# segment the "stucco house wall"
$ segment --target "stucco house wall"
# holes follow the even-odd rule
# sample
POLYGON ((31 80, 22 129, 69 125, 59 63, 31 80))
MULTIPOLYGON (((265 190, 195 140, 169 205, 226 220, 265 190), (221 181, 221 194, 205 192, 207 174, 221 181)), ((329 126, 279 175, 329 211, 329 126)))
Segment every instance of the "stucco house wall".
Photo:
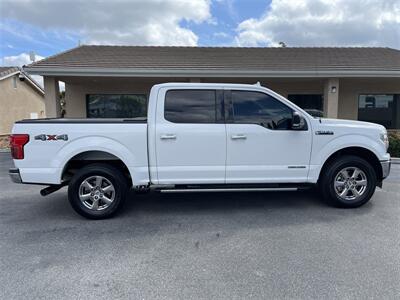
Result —
POLYGON ((86 95, 91 94, 144 94, 148 97, 151 87, 155 84, 160 82, 158 81, 143 81, 131 79, 132 80, 122 79, 108 79, 110 80, 100 79, 93 81, 93 79, 82 78, 78 80, 75 79, 71 82, 65 81, 65 106, 66 112, 65 117, 75 118, 76 117, 86 117, 86 95))
MULTIPOLYGON (((96 79, 84 77, 79 78, 75 78, 71 81, 65 77, 66 89, 66 117, 86 117, 86 94, 142 94, 149 95, 151 87, 155 84, 170 81, 176 81, 187 82, 192 80, 185 78, 176 78, 169 80, 162 78, 151 79, 131 78, 100 78, 96 79)), ((338 107, 338 118, 346 119, 357 120, 358 116, 358 99, 360 94, 400 94, 400 78, 371 78, 357 79, 339 78, 338 95, 339 100, 338 107)), ((262 85, 271 89, 286 97, 291 94, 324 94, 324 88, 326 79, 304 79, 299 78, 295 79, 276 80, 270 79, 259 80, 262 85)), ((255 79, 243 78, 202 78, 200 82, 218 82, 241 83, 255 83, 255 79)))
POLYGON ((358 99, 360 94, 400 94, 400 78, 373 78, 367 79, 340 79, 339 104, 339 117, 344 119, 348 119, 357 120, 358 116, 358 99))
POLYGON ((31 113, 36 113, 39 119, 45 117, 45 112, 44 95, 34 88, 26 81, 19 81, 18 74, 13 76, 0 80, 0 135, 5 135, 10 133, 14 122, 21 119, 31 118, 31 113), (13 77, 16 76, 16 89, 14 86, 13 77))

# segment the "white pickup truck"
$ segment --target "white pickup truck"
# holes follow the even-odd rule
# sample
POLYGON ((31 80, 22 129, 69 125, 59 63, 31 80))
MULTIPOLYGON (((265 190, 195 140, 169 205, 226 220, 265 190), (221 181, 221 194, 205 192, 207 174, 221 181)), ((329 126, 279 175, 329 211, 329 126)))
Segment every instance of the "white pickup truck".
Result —
POLYGON ((98 219, 111 216, 121 208, 129 188, 143 191, 152 190, 175 192, 179 191, 252 190, 264 190, 270 188, 302 188, 317 185, 324 199, 336 206, 347 207, 357 207, 367 202, 390 172, 390 156, 387 152, 388 140, 386 129, 380 125, 365 122, 318 118, 314 118, 297 106, 278 94, 259 85, 192 83, 167 83, 153 86, 149 98, 147 118, 117 119, 44 119, 19 121, 14 125, 11 138, 11 148, 15 166, 9 173, 13 182, 48 185, 41 193, 46 195, 68 184, 68 198, 73 208, 80 214, 89 218, 98 219))

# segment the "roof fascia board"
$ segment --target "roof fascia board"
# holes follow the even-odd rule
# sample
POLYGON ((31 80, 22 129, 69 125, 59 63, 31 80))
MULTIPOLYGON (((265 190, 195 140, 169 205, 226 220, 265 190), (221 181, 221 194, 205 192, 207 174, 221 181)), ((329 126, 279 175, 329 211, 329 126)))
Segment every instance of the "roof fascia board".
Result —
POLYGON ((40 93, 44 95, 45 93, 42 87, 40 86, 28 76, 27 77, 24 73, 23 77, 24 75, 25 79, 27 79, 32 86, 37 89, 40 93))
POLYGON ((171 69, 167 70, 153 69, 131 69, 109 68, 64 68, 26 67, 23 69, 33 75, 52 76, 85 76, 108 77, 168 77, 172 76, 181 77, 262 77, 400 77, 400 71, 353 70, 324 70, 302 71, 276 71, 254 70, 219 70, 207 69, 193 70, 171 69))
POLYGON ((0 78, 0 80, 3 80, 18 74, 21 72, 18 70, 14 72, 6 75, 0 78))
POLYGON ((0 81, 11 77, 15 75, 22 74, 27 81, 36 89, 42 94, 44 95, 45 93, 43 89, 35 82, 28 76, 19 70, 18 70, 14 72, 6 75, 5 76, 0 78, 0 81))

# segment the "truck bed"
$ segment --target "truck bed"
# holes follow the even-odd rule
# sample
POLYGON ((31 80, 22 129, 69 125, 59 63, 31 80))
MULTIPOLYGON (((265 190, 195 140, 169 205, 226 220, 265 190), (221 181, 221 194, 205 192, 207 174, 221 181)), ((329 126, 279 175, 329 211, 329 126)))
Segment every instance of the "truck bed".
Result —
POLYGON ((61 183, 64 168, 69 161, 79 154, 85 153, 94 157, 98 157, 100 153, 120 159, 131 172, 132 180, 138 184, 147 184, 149 179, 148 172, 147 137, 147 123, 146 118, 118 119, 73 119, 55 118, 53 119, 44 119, 24 120, 16 122, 12 134, 29 134, 29 142, 24 146, 25 158, 20 160, 15 160, 15 166, 20 169, 20 173, 23 181, 30 183, 55 184, 61 183))

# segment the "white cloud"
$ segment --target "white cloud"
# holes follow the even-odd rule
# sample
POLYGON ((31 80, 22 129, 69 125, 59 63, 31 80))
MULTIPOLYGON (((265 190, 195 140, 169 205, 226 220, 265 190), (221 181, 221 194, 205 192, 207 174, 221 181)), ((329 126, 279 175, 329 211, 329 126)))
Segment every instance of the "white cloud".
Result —
POLYGON ((89 44, 113 44, 158 45, 197 45, 198 38, 195 33, 181 25, 182 21, 199 23, 204 22, 214 22, 210 13, 210 0, 119 0, 113 1, 91 0, 60 0, 56 1, 44 0, 29 0, 13 1, 9 0, 2 3, 2 17, 20 21, 46 29, 57 30, 64 30, 79 34, 84 38, 83 42, 89 44))
MULTIPOLYGON (((30 55, 27 53, 21 53, 21 54, 13 56, 6 56, 2 58, 2 65, 7 66, 21 66, 29 64, 33 62, 30 60, 30 55)), ((43 59, 44 57, 39 55, 35 55, 36 61, 43 59)))
POLYGON ((281 40, 289 46, 386 46, 400 48, 400 0, 276 0, 272 0, 271 6, 261 18, 257 19, 251 18, 240 23, 237 28, 236 43, 241 46, 255 46, 266 45, 277 46, 281 40))
POLYGON ((213 36, 217 38, 228 38, 229 36, 229 34, 225 32, 217 32, 213 33, 213 36))

